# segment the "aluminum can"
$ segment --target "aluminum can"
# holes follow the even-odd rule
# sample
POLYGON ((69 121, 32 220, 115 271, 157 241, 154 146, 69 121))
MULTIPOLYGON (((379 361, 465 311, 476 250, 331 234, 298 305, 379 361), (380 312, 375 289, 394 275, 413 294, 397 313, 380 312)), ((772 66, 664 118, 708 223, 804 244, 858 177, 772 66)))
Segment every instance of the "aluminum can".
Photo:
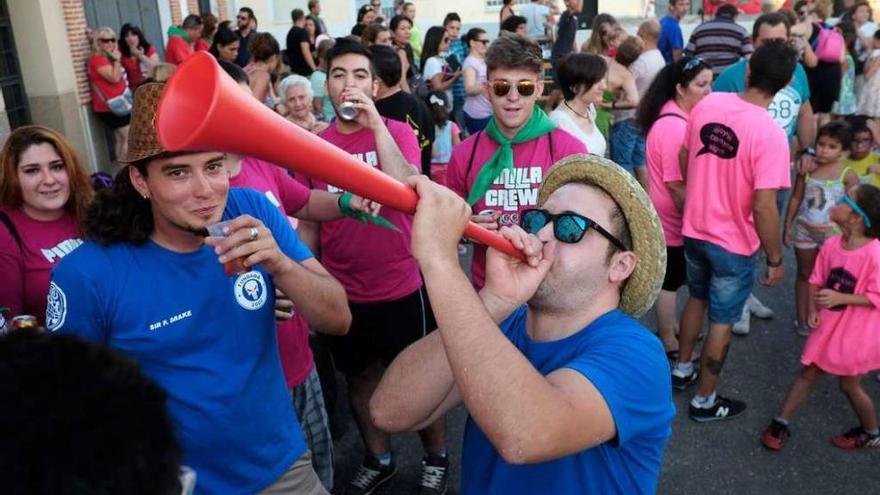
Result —
POLYGON ((338 113, 341 119, 349 121, 353 120, 358 116, 359 110, 355 107, 353 103, 349 102, 343 102, 338 109, 338 113))

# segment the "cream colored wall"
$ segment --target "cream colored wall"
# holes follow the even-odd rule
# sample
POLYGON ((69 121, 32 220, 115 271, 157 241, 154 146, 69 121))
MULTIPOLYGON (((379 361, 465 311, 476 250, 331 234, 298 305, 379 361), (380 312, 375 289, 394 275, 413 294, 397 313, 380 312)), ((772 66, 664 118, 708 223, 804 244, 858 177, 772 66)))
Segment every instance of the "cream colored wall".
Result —
POLYGON ((70 55, 70 47, 67 39, 63 13, 56 0, 11 0, 8 5, 13 26, 15 41, 25 85, 29 96, 37 96, 56 95, 76 90, 76 78, 70 55))

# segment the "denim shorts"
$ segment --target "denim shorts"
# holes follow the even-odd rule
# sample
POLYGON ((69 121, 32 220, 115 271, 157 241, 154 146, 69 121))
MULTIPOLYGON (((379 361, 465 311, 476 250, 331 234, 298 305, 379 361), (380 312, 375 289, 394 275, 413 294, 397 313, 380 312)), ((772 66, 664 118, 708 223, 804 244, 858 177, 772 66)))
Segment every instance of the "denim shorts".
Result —
POLYGON ((636 167, 642 167, 646 166, 646 144, 645 139, 637 125, 634 119, 628 119, 616 123, 612 126, 611 135, 611 159, 616 163, 631 173, 634 173, 636 167))
POLYGON ((708 300, 709 312, 709 322, 716 324, 733 324, 740 320, 742 311, 754 284, 757 254, 746 256, 729 252, 722 248, 706 241, 684 237, 688 287, 691 297, 702 300, 708 300))

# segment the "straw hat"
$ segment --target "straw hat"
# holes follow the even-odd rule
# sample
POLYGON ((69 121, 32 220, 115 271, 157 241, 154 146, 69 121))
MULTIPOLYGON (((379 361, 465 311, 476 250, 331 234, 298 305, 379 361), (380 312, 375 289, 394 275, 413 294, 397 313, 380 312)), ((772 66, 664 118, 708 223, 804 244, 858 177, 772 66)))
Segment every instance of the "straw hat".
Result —
POLYGON ((154 121, 160 97, 166 84, 151 82, 143 84, 136 89, 134 95, 128 141, 128 150, 125 159, 119 162, 124 163, 130 163, 159 156, 168 153, 159 142, 155 128, 154 121))
POLYGON ((620 304, 621 310, 635 317, 641 316, 652 306, 661 288, 666 269, 666 245, 661 223, 654 207, 647 194, 631 174, 613 162, 595 155, 578 154, 570 156, 557 162, 546 174, 538 198, 538 207, 542 206, 554 191, 566 184, 575 182, 589 182, 604 190, 619 206, 628 224, 637 260, 636 267, 623 288, 620 304))

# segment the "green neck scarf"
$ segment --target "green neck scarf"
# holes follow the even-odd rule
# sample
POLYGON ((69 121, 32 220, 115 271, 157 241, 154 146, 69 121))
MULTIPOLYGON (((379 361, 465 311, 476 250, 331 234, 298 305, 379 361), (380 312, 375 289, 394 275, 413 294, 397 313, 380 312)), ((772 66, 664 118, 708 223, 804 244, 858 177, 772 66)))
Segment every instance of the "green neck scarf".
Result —
POLYGON ((513 169, 513 156, 512 145, 526 142, 552 132, 557 126, 547 115, 544 111, 536 106, 530 118, 512 139, 508 140, 497 127, 494 116, 489 122, 485 130, 486 134, 499 144, 498 148, 481 169, 476 178, 467 198, 468 203, 472 206, 480 200, 493 183, 505 169, 513 169))

